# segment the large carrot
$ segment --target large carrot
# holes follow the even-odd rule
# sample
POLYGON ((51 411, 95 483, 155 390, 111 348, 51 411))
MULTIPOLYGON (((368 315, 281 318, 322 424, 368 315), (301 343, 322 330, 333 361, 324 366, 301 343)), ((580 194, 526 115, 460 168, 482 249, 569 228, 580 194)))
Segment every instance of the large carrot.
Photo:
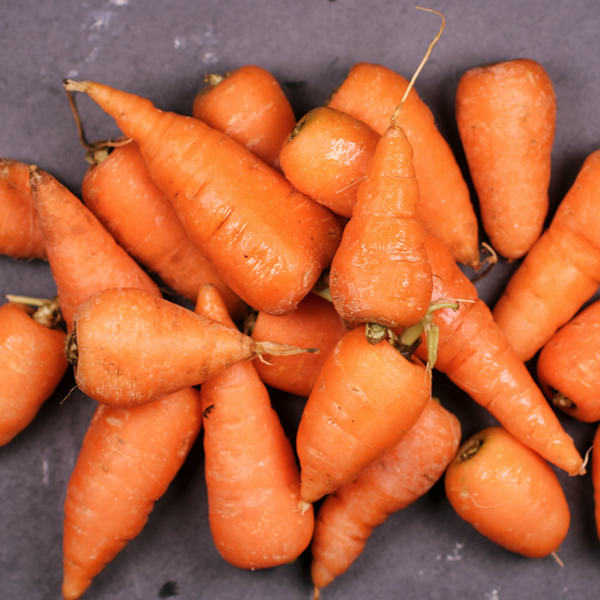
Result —
POLYGON ((107 112, 113 116, 124 134, 136 140, 154 180, 172 202, 188 233, 206 257, 215 265, 223 279, 239 296, 255 309, 277 314, 291 312, 314 285, 324 267, 328 266, 339 243, 341 228, 333 214, 324 207, 294 190, 284 177, 231 139, 196 119, 163 112, 154 107, 150 101, 94 82, 69 82, 65 83, 68 91, 85 91, 107 112))
POLYGON ((392 514, 410 505, 427 492, 443 474, 446 467, 455 454, 460 442, 461 428, 457 418, 432 398, 428 403, 417 421, 402 440, 365 469, 354 481, 343 486, 329 496, 318 511, 311 549, 313 558, 311 570, 313 583, 318 590, 328 585, 338 576, 347 570, 360 554, 374 528, 382 523, 392 514))
POLYGON ((498 253, 510 259, 517 259, 525 255, 541 234, 548 207, 548 187, 550 179, 550 161, 556 121, 556 100, 551 79, 540 64, 530 59, 519 59, 470 69, 462 77, 457 88, 456 103, 456 117, 471 176, 478 196, 484 227, 498 253))
MULTIPOLYGON (((476 288, 462 272, 447 249, 436 238, 429 237, 425 245, 434 275, 433 300, 450 297, 464 300, 457 310, 442 309, 436 312, 433 319, 439 330, 439 342, 436 367, 487 410, 515 437, 551 462, 573 475, 583 473, 583 461, 571 439, 566 433, 529 372, 495 322, 489 309, 478 297, 476 288)), ((418 347, 416 353, 424 359, 425 351, 418 347)))
MULTIPOLYGON (((204 423, 205 470, 209 505, 209 520, 214 543, 223 558, 235 566, 246 569, 267 568, 287 563, 297 558, 307 547, 312 536, 314 520, 312 506, 302 506, 300 502, 300 476, 291 445, 284 432, 276 412, 272 409, 268 392, 251 362, 238 363, 202 384, 201 394, 204 423)), ((196 312, 230 327, 234 326, 215 288, 209 284, 200 288, 196 312)))
POLYGON ((512 277, 493 311, 494 318, 523 361, 529 360, 547 342, 557 329, 569 321, 579 309, 596 291, 600 282, 600 245, 598 239, 600 228, 600 149, 587 157, 573 185, 558 208, 549 228, 534 245, 512 277))

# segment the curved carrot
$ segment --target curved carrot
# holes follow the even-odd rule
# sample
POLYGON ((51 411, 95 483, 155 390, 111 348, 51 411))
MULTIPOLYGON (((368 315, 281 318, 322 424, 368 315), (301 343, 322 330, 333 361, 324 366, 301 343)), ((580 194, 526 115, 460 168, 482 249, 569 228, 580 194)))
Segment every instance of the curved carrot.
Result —
POLYGON ((198 93, 193 104, 192 115, 206 123, 210 127, 224 133, 271 166, 278 168, 280 149, 294 127, 296 122, 293 110, 278 82, 268 71, 256 65, 246 65, 222 76, 209 75, 204 78, 210 84, 198 93))
POLYGON ((333 214, 324 207, 305 196, 296 192, 282 175, 255 157, 245 148, 198 120, 160 111, 148 100, 93 82, 66 82, 68 91, 84 91, 115 119, 124 134, 136 140, 154 180, 172 202, 188 233, 202 252, 215 266, 226 283, 253 308, 274 314, 284 314, 292 311, 301 299, 309 292, 324 268, 328 266, 339 243, 341 228, 333 214))
POLYGON ((443 474, 446 467, 455 454, 460 442, 461 428, 458 419, 432 399, 427 404, 417 421, 402 440, 365 469, 354 481, 343 486, 328 497, 318 511, 311 548, 313 559, 311 569, 313 583, 317 589, 323 588, 348 569, 360 554, 374 528, 382 523, 393 513, 407 507, 428 491, 443 474))
POLYGON ((0 157, 0 254, 7 255, 15 258, 46 259, 46 254, 43 238, 36 218, 29 182, 29 166, 21 162, 0 157))
MULTIPOLYGON (((268 392, 251 363, 243 362, 236 364, 202 384, 201 393, 204 427, 205 470, 209 505, 209 520, 214 543, 223 558, 235 566, 246 569, 267 568, 287 563, 295 559, 306 549, 312 536, 314 520, 312 506, 301 506, 300 501, 300 476, 291 445, 284 432, 276 412, 272 409, 268 392)), ((235 327, 214 287, 207 285, 201 287, 195 312, 231 327, 235 327)))
POLYGON ((569 509, 559 481, 550 466, 539 456, 500 427, 492 427, 479 432, 462 445, 446 472, 445 483, 447 497, 459 516, 474 526, 481 534, 510 551, 532 558, 541 558, 557 550, 567 533, 570 521, 569 509))
MULTIPOLYGON (((412 88, 397 119, 398 125, 403 129, 414 152, 413 162, 420 189, 418 214, 427 231, 439 239, 447 246, 458 261, 475 268, 479 267, 478 230, 477 221, 470 198, 468 189, 451 149, 437 129, 431 111, 412 88)), ((363 62, 353 66, 343 84, 334 94, 329 106, 363 121, 380 134, 384 133, 409 84, 402 76, 382 66, 363 62)))
POLYGON ((189 388, 148 405, 127 409, 98 405, 86 435, 66 492, 63 548, 64 562, 63 597, 67 600, 75 600, 82 595, 96 575, 142 530, 155 503, 164 493, 183 463, 203 423, 198 391, 189 388))
POLYGON ((510 259, 517 259, 525 255, 541 234, 548 207, 548 187, 550 179, 550 161, 556 121, 556 100, 551 79, 540 64, 530 59, 518 59, 469 69, 462 77, 457 88, 456 103, 456 115, 459 131, 473 181, 479 200, 484 227, 498 253, 510 259))
MULTIPOLYGON (((428 237, 426 248, 434 275, 433 299, 454 298, 465 300, 456 311, 446 309, 437 311, 433 319, 439 330, 439 341, 436 368, 447 375, 451 380, 491 413, 511 434, 549 461, 573 475, 584 472, 582 459, 570 438, 566 433, 529 372, 495 322, 489 309, 478 297, 476 288, 461 271, 447 249, 436 238, 428 237)), ((426 356, 424 348, 418 348, 416 352, 422 359, 426 356)))
POLYGON ((493 311, 494 318, 523 361, 529 360, 547 342, 557 329, 569 321, 579 309, 596 291, 600 282, 600 245, 597 240, 600 226, 600 149, 586 159, 573 185, 558 208, 549 228, 534 245, 512 277, 493 311))

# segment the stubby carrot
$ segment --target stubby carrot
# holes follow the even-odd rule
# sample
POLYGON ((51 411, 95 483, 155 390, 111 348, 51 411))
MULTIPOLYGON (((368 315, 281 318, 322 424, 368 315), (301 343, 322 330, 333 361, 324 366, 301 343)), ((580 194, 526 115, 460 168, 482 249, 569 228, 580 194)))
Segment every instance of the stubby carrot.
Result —
POLYGON ((569 509, 561 486, 553 470, 541 457, 500 427, 484 429, 463 444, 446 471, 445 486, 448 499, 460 517, 470 523, 483 535, 505 548, 530 558, 541 558, 555 552, 567 534, 570 521, 569 509))
MULTIPOLYGON (((434 314, 433 320, 440 330, 436 367, 487 410, 515 437, 549 461, 573 475, 584 473, 583 460, 528 370, 500 329, 495 323, 487 305, 479 299, 475 287, 459 268, 447 249, 435 238, 429 237, 425 245, 434 275, 433 299, 450 298, 462 299, 458 310, 442 309, 434 314)), ((424 348, 417 348, 416 352, 423 360, 426 356, 424 348)))
POLYGON ((556 121, 556 100, 551 79, 543 67, 536 61, 529 59, 518 59, 469 69, 462 77, 457 88, 456 103, 457 124, 473 181, 478 196, 484 228, 497 252, 506 258, 517 259, 525 255, 541 234, 548 207, 548 187, 550 179, 550 161, 556 121))
POLYGON ((334 215, 324 207, 296 191, 282 175, 255 157, 250 151, 198 120, 160 111, 148 100, 93 82, 80 83, 68 81, 65 87, 70 91, 85 91, 108 113, 114 117, 124 134, 136 140, 154 180, 172 202, 188 233, 203 253, 216 267, 224 281, 253 308, 274 314, 284 314, 292 311, 313 286, 323 269, 328 266, 340 240, 341 228, 334 215))
POLYGON ((407 507, 423 495, 436 483, 455 454, 460 442, 461 428, 458 419, 431 398, 417 421, 402 440, 365 469, 354 481, 343 486, 329 496, 318 511, 311 549, 313 559, 311 569, 312 580, 317 590, 329 585, 335 578, 347 570, 362 551, 374 528, 382 523, 393 513, 407 507))
POLYGON ((598 233, 600 226, 600 149, 587 157, 573 185, 559 206, 549 228, 531 249, 511 279, 493 311, 494 318, 523 361, 531 359, 546 343, 557 329, 569 321, 587 300, 591 298, 600 285, 600 248, 598 233))
MULTIPOLYGON (((312 536, 314 521, 312 506, 303 506, 300 502, 300 476, 291 445, 270 402, 268 391, 258 376, 253 363, 241 362, 203 383, 201 389, 204 429, 205 471, 208 495, 210 528, 215 546, 225 560, 238 567, 246 569, 268 568, 294 561, 307 547, 312 536)), ((196 312, 230 327, 234 326, 215 288, 209 285, 201 286, 196 312)))
POLYGON ((0 254, 7 255, 15 258, 38 259, 46 259, 46 254, 43 238, 36 218, 29 182, 29 166, 21 162, 5 158, 0 158, 0 254))
POLYGON ((95 576, 142 530, 155 503, 164 493, 183 463, 200 429, 202 422, 201 404, 198 392, 189 388, 148 405, 127 409, 99 405, 87 432, 66 492, 63 549, 64 576, 62 589, 64 600, 75 600, 83 594, 95 576))
POLYGON ((280 149, 294 127, 296 122, 293 110, 278 82, 268 71, 256 65, 247 65, 221 76, 212 74, 204 77, 209 86, 201 90, 195 98, 192 111, 193 116, 203 121, 212 128, 224 133, 251 151, 262 160, 278 169, 280 149))

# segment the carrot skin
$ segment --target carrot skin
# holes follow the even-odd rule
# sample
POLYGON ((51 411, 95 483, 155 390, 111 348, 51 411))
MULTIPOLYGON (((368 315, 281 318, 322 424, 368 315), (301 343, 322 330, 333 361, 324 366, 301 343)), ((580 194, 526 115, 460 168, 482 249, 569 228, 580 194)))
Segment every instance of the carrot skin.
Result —
POLYGON ((595 519, 598 538, 600 539, 600 427, 598 427, 594 436, 592 458, 592 478, 594 490, 595 512, 595 519))

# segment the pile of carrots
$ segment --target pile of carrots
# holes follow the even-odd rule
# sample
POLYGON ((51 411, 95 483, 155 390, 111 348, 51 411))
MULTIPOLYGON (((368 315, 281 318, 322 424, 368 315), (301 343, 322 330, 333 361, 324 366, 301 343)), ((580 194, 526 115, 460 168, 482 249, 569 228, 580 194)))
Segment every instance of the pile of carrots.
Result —
MULTIPOLYGON (((5 445, 28 425, 72 364, 78 388, 98 402, 65 495, 63 597, 68 600, 80 598, 94 578, 142 528, 199 436, 203 437, 210 526, 215 546, 226 561, 242 569, 263 569, 289 563, 310 547, 315 598, 358 557, 374 528, 427 492, 442 476, 453 509, 485 536, 509 550, 535 559, 557 553, 571 521, 565 496, 550 463, 574 476, 585 474, 585 461, 562 427, 552 407, 590 424, 600 420, 600 307, 595 304, 575 316, 600 285, 600 150, 589 156, 547 230, 543 233, 556 109, 551 80, 541 65, 527 58, 469 69, 457 89, 456 116, 485 231, 496 253, 522 262, 493 312, 479 297, 471 280, 487 269, 479 245, 478 222, 463 173, 413 84, 384 66, 358 63, 325 107, 314 108, 298 122, 276 79, 259 66, 244 66, 224 77, 211 75, 193 103, 192 117, 163 112, 144 99, 97 82, 64 81, 75 114, 74 92, 84 92, 117 121, 123 139, 90 143, 77 123, 90 166, 82 185, 82 202, 42 168, 3 158, 0 164, 0 251, 16 259, 47 259, 57 287, 56 299, 11 298, 0 309, 0 444, 5 445), (494 415, 499 424, 462 441, 460 422, 430 394, 438 370, 494 415), (296 439, 289 441, 270 402, 269 386, 307 398, 296 439), (537 383, 524 363, 540 352, 537 383), (165 287, 182 302, 164 300, 165 287)), ((600 461, 592 462, 592 475, 600 495, 600 461)))

